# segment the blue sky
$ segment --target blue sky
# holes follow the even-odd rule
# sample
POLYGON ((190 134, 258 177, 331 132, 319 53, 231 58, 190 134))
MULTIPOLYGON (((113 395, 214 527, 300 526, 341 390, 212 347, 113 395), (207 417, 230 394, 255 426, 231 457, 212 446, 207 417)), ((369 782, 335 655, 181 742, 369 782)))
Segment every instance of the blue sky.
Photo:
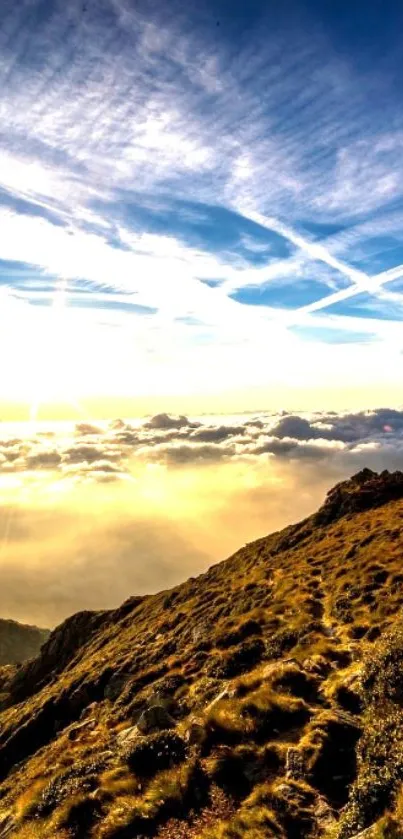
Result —
POLYGON ((403 111, 401 107, 403 6, 396 2, 318 2, 205 2, 195 9, 185 4, 123 0, 23 0, 18 4, 3 0, 0 36, 0 353, 8 360, 0 385, 0 399, 75 400, 88 394, 161 396, 221 393, 227 388, 245 393, 251 388, 326 387, 330 370, 336 387, 380 386, 385 379, 399 391, 403 370, 403 111))

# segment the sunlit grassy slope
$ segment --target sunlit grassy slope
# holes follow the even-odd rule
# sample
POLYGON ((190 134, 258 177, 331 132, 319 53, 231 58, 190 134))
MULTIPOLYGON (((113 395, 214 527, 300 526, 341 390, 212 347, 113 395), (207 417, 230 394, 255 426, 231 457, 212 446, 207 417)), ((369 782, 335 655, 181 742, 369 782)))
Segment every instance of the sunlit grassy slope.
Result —
POLYGON ((303 522, 248 545, 200 577, 154 596, 131 598, 116 612, 79 613, 53 632, 38 658, 20 667, 0 669, 0 837, 123 839, 151 836, 160 839, 250 839, 316 837, 347 839, 373 824, 372 839, 402 836, 403 798, 403 473, 374 475, 368 469, 333 490, 319 512, 303 522))

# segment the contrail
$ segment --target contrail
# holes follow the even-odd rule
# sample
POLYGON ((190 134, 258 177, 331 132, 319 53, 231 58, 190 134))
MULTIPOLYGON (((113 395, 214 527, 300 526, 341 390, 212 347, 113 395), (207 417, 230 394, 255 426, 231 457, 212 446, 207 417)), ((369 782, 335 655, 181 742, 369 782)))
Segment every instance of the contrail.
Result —
POLYGON ((297 309, 295 313, 302 312, 307 313, 321 310, 333 304, 352 297, 360 293, 364 290, 370 293, 374 293, 387 283, 399 278, 403 275, 403 264, 368 278, 367 288, 364 289, 356 284, 326 296, 306 306, 297 309))
POLYGON ((313 259, 323 262, 346 276, 362 290, 369 290, 368 288, 371 284, 371 278, 364 272, 349 265, 333 256, 322 244, 309 241, 276 219, 272 218, 267 218, 259 213, 251 211, 242 211, 243 215, 252 221, 264 228, 277 233, 285 238, 313 259))
POLYGON ((324 245, 307 240, 294 231, 275 219, 265 217, 259 213, 250 211, 243 211, 243 215, 263 227, 281 235, 313 259, 320 261, 335 269, 350 279, 352 284, 348 287, 329 294, 311 303, 296 309, 283 319, 290 325, 297 320, 299 314, 306 314, 322 310, 334 304, 355 296, 363 292, 374 294, 384 285, 403 276, 403 264, 371 276, 353 267, 333 256, 324 245))

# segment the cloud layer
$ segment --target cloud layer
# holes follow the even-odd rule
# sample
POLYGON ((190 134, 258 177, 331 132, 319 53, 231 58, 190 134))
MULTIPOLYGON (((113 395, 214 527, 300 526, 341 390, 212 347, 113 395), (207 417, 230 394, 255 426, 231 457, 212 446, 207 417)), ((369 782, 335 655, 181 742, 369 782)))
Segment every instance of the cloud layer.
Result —
POLYGON ((117 420, 110 423, 80 423, 64 431, 38 431, 33 436, 20 438, 10 433, 0 440, 0 474, 21 474, 46 470, 60 476, 100 480, 107 480, 133 477, 137 465, 150 464, 165 466, 226 462, 245 462, 249 459, 271 458, 293 460, 301 458, 317 461, 322 459, 348 462, 363 456, 379 460, 386 456, 398 459, 403 451, 403 410, 385 408, 353 413, 319 412, 308 414, 261 414, 211 418, 190 418, 162 413, 140 422, 117 420))

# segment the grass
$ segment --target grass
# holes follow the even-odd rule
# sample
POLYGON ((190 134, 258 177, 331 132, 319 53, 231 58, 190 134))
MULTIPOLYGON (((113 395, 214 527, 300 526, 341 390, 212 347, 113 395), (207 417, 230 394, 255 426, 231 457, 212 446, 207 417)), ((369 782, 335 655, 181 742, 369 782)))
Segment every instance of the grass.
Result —
POLYGON ((96 828, 96 836, 100 839, 114 839, 125 834, 125 830, 130 830, 134 833, 149 830, 151 825, 157 825, 163 816, 167 816, 172 812, 180 812, 181 808, 185 806, 188 799, 192 801, 196 800, 193 784, 197 781, 200 786, 200 767, 194 759, 180 766, 158 773, 147 786, 143 795, 117 794, 105 817, 96 828))
POLYGON ((261 742, 270 739, 277 739, 281 736, 289 736, 290 740, 294 740, 295 730, 300 730, 310 718, 310 709, 303 699, 284 694, 276 693, 270 685, 251 679, 248 692, 246 682, 238 683, 235 689, 239 698, 220 700, 208 710, 204 722, 206 729, 206 740, 204 746, 206 750, 211 749, 216 743, 235 744, 247 741, 261 742))
MULTIPOLYGON (((403 501, 399 500, 321 524, 315 517, 246 546, 227 561, 168 592, 134 600, 102 619, 97 630, 86 632, 85 616, 79 619, 76 630, 81 641, 55 679, 51 661, 1 670, 0 755, 0 807, 12 817, 14 839, 66 839, 86 833, 93 839, 112 839, 149 832, 157 836, 174 813, 191 824, 194 810, 201 807, 209 819, 209 839, 260 839, 267 836, 306 836, 322 829, 316 812, 323 796, 333 805, 341 839, 346 839, 373 820, 383 831, 402 820, 403 692, 401 681, 403 638, 398 628, 403 602, 401 558, 403 551, 403 501), (117 737, 158 697, 164 697, 177 726, 171 731, 137 739, 125 753, 117 737), (223 818, 215 808, 212 790, 218 785, 230 802, 233 816, 223 818), (204 727, 205 737, 194 743, 186 742, 193 720, 204 727), (309 784, 293 775, 291 754, 299 758, 309 784), (340 800, 332 801, 333 774, 340 775, 340 800), (94 725, 77 729, 78 722, 95 717, 94 725), (108 685, 121 681, 125 689, 108 692, 108 685), (345 748, 344 733, 354 740, 352 752, 345 748), (360 728, 356 767, 351 758, 360 728)), ((68 631, 74 639, 74 617, 68 631)))
POLYGON ((99 781, 101 794, 104 799, 109 798, 112 800, 116 797, 133 795, 137 794, 141 786, 139 780, 133 776, 126 766, 120 765, 104 772, 100 777, 99 781))
POLYGON ((15 813, 16 818, 19 823, 34 815, 41 800, 43 791, 46 786, 46 778, 41 778, 36 781, 20 795, 16 802, 15 813))

